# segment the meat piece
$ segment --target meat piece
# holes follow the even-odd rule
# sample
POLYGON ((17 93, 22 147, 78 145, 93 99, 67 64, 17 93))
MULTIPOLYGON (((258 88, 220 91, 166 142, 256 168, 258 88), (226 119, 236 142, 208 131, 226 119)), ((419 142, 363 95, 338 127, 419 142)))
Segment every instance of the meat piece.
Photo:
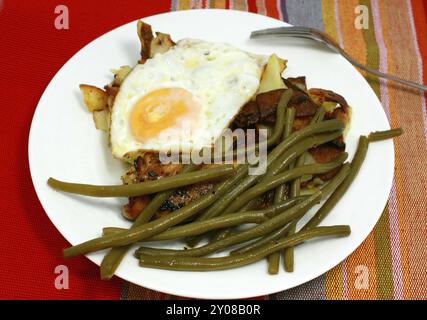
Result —
POLYGON ((313 88, 309 90, 309 94, 315 97, 319 105, 326 101, 327 102, 333 102, 337 103, 343 108, 343 112, 347 114, 348 112, 349 106, 345 99, 340 95, 332 91, 317 88, 313 88))
POLYGON ((234 120, 233 124, 237 127, 239 128, 243 128, 248 127, 259 122, 260 119, 260 115, 257 104, 255 101, 250 101, 243 106, 239 113, 234 120))
POLYGON ((311 149, 309 151, 312 156, 316 162, 317 163, 325 163, 330 162, 336 159, 345 149, 345 144, 344 147, 338 147, 336 144, 332 143, 326 143, 311 149))
POLYGON ((315 104, 305 92, 297 90, 294 90, 290 101, 288 107, 292 107, 296 109, 296 117, 298 117, 313 116, 316 112, 318 108, 319 108, 317 104, 315 104))
POLYGON ((256 103, 257 103, 261 119, 264 119, 268 117, 268 116, 275 115, 276 109, 282 95, 285 90, 286 89, 276 89, 278 90, 274 90, 263 93, 258 94, 256 97, 256 103))

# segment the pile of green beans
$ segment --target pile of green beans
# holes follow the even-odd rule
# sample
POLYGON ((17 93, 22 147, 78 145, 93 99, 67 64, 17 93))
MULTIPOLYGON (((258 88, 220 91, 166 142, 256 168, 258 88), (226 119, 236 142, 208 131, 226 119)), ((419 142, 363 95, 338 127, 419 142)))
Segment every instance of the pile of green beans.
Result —
MULTIPOLYGON (((130 229, 106 228, 102 237, 90 240, 64 250, 64 257, 71 257, 110 248, 101 265, 101 278, 106 279, 111 278, 130 246, 136 242, 166 241, 204 235, 212 231, 222 230, 208 244, 184 250, 159 249, 142 246, 134 252, 141 266, 162 269, 203 271, 220 270, 247 265, 269 256, 269 273, 274 274, 278 273, 277 258, 280 250, 289 249, 312 238, 330 236, 349 236, 350 226, 340 226, 318 227, 319 223, 328 215, 350 186, 361 168, 371 142, 380 141, 401 135, 403 131, 399 129, 377 132, 360 137, 356 152, 350 164, 346 163, 347 153, 343 153, 332 162, 321 164, 304 164, 304 155, 307 150, 315 146, 335 139, 342 134, 345 125, 339 120, 322 121, 325 109, 319 110, 311 124, 296 132, 291 132, 293 113, 290 108, 285 108, 293 91, 284 91, 277 112, 279 124, 270 138, 270 145, 275 147, 268 153, 266 174, 259 176, 248 176, 249 165, 223 165, 203 170, 192 164, 185 166, 180 174, 172 177, 130 185, 110 186, 97 186, 62 182, 51 178, 47 182, 53 189, 87 196, 102 197, 126 197, 155 194, 148 206, 143 210, 130 229), (152 220, 153 216, 176 189, 196 183, 224 177, 206 194, 168 215, 152 220), (309 196, 300 196, 299 185, 301 176, 324 173, 340 166, 340 170, 333 179, 309 196), (255 200, 274 188, 276 193, 273 204, 265 209, 252 210, 255 200), (326 199, 311 219, 296 233, 295 224, 314 206, 322 200, 326 199), (286 183, 291 183, 291 198, 286 200, 278 193, 286 183), (229 251, 231 246, 240 246, 224 257, 210 258, 205 256, 221 251, 229 251), (234 231, 233 227, 248 224, 246 229, 234 231)), ((285 270, 292 271, 293 260, 285 258, 285 270)))

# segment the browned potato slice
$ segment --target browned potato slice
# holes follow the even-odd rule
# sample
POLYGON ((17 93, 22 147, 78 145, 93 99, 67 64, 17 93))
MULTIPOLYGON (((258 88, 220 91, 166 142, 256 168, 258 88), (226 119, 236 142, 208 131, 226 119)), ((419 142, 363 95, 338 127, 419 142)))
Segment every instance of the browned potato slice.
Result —
POLYGON ((173 46, 176 44, 172 41, 172 40, 169 34, 166 34, 158 32, 156 34, 156 38, 152 39, 151 44, 150 57, 154 57, 155 54, 159 53, 163 53, 167 51, 173 46))
POLYGON ((114 70, 113 73, 114 73, 114 77, 113 86, 117 86, 119 87, 130 72, 133 69, 129 66, 121 66, 118 70, 114 70))
POLYGON ((151 43, 153 38, 153 34, 152 29, 150 25, 143 22, 143 21, 139 20, 137 24, 137 30, 141 45, 141 52, 140 50, 141 58, 139 62, 139 63, 143 64, 146 60, 150 58, 151 54, 151 43))
POLYGON ((276 54, 272 54, 269 58, 266 66, 261 78, 260 85, 258 90, 258 94, 278 89, 288 88, 287 87, 282 80, 281 75, 286 67, 286 61, 280 58, 276 54))
POLYGON ((107 132, 109 131, 110 117, 110 113, 108 109, 103 109, 105 110, 95 111, 93 113, 93 117, 95 125, 97 129, 102 130, 107 132))
POLYGON ((90 112, 102 110, 108 107, 108 94, 103 90, 97 87, 89 85, 83 84, 82 83, 79 87, 83 95, 83 99, 86 106, 90 112))

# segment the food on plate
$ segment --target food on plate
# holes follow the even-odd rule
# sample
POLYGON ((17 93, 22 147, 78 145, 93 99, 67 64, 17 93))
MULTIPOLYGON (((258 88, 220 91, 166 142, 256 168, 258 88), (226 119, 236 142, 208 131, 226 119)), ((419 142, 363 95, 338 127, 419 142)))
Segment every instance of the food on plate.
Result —
POLYGON ((101 264, 101 278, 110 279, 132 244, 145 242, 134 254, 141 266, 174 270, 210 271, 239 267, 268 257, 268 273, 275 274, 279 272, 280 252, 284 250, 284 269, 290 273, 294 268, 293 247, 315 237, 350 235, 350 226, 318 226, 348 189, 361 168, 370 143, 399 136, 402 129, 376 132, 360 137, 357 151, 351 162, 347 162, 344 137, 350 126, 352 111, 344 97, 329 90, 307 87, 306 77, 284 77, 287 61, 273 53, 268 57, 246 52, 227 44, 193 39, 184 39, 176 42, 167 34, 153 33, 150 25, 139 20, 137 30, 141 45, 141 58, 134 67, 123 66, 113 71, 114 77, 103 89, 89 85, 80 85, 84 103, 92 114, 96 128, 108 132, 112 156, 129 163, 129 169, 122 175, 122 185, 100 186, 64 182, 51 178, 48 182, 51 187, 61 191, 95 197, 128 197, 128 203, 123 207, 122 216, 135 222, 129 229, 105 226, 102 236, 64 250, 64 257, 71 257, 110 248, 101 264), (267 149, 266 171, 256 175, 249 174, 253 164, 237 162, 238 155, 247 154, 249 147, 235 150, 230 164, 161 163, 160 152, 175 150, 182 152, 215 149, 215 145, 226 128, 242 130, 247 135, 254 129, 257 138, 253 153, 261 155, 263 145, 267 149), (148 247, 151 241, 185 240, 187 247, 182 250, 148 247), (308 223, 297 229, 298 224, 308 211, 325 199, 308 223), (228 256, 216 258, 206 257, 213 253, 229 251, 228 256))

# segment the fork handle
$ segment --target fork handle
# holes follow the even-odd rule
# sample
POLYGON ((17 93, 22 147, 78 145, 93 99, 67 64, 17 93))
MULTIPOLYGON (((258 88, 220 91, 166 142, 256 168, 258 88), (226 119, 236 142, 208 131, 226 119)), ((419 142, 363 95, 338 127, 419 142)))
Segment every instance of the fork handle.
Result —
POLYGON ((407 86, 415 88, 420 90, 427 91, 427 86, 422 84, 403 79, 393 75, 384 73, 380 71, 373 69, 370 68, 349 57, 348 55, 343 56, 351 63, 355 66, 367 72, 377 76, 383 78, 397 82, 407 86))

